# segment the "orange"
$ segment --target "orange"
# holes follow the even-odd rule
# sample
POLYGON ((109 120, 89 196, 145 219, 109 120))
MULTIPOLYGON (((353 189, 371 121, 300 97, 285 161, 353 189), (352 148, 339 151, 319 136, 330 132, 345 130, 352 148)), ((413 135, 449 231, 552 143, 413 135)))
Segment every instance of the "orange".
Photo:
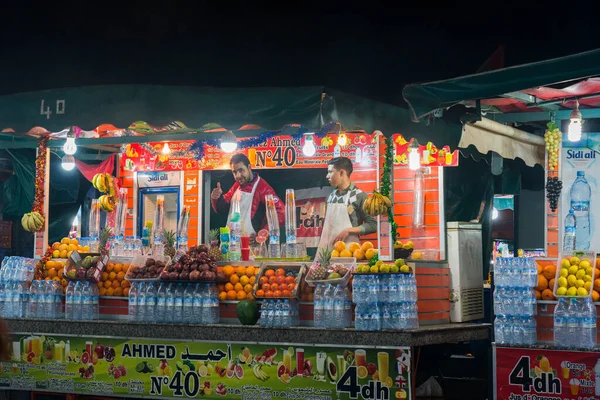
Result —
POLYGON ((226 283, 224 287, 226 289, 224 290, 228 292, 232 290, 233 290, 234 287, 233 284, 229 283, 226 283))
POLYGON ((49 277, 45 277, 44 280, 49 281, 52 279, 49 277))
POLYGON ((549 265, 545 266, 543 271, 542 273, 547 280, 550 280, 555 277, 556 273, 556 266, 554 265, 549 265))
POLYGON ((106 292, 106 289, 104 287, 100 287, 102 288, 99 288, 99 296, 105 296, 106 292))
POLYGON ((280 276, 277 276, 275 282, 279 284, 281 284, 285 282, 286 278, 286 277, 282 275, 278 275, 280 276))
POLYGON ((129 293, 129 289, 130 291, 129 287, 125 288, 123 290, 123 295, 124 297, 128 297, 129 293))
POLYGON ((280 290, 277 290, 273 291, 273 297, 281 297, 282 294, 280 290))
POLYGON ((110 263, 109 263, 106 268, 106 272, 110 273, 111 272, 114 270, 114 264, 110 263))
POLYGON ((218 284, 217 286, 217 290, 220 292, 224 291, 225 289, 224 290, 224 285, 222 284, 218 284))
POLYGON ((247 296, 246 292, 242 291, 238 292, 237 293, 237 300, 244 300, 247 296))
POLYGON ((292 276, 289 276, 285 277, 285 278, 284 282, 288 284, 290 283, 294 283, 295 282, 295 278, 292 276))
POLYGON ((367 250, 369 249, 373 249, 374 247, 372 243, 368 241, 367 241, 363 243, 361 247, 361 250, 366 253, 367 250))
POLYGON ((61 244, 58 249, 58 250, 62 252, 63 251, 67 251, 68 249, 68 245, 66 244, 61 244))
POLYGON ((121 286, 123 289, 128 288, 131 286, 130 282, 125 280, 121 281, 121 286))
POLYGON ((262 290, 266 292, 271 290, 271 288, 270 284, 266 283, 261 286, 262 290))
POLYGON ((255 273, 255 268, 254 266, 250 266, 246 268, 246 274, 248 277, 252 277, 254 276, 256 272, 255 273))
POLYGON ((223 268, 223 272, 224 272, 226 276, 232 276, 230 275, 234 274, 235 270, 233 266, 228 265, 224 267, 223 268))
POLYGON ((367 260, 369 260, 373 258, 377 252, 375 249, 371 248, 370 248, 365 251, 365 256, 367 260))
POLYGON ((254 285, 256 281, 256 276, 251 276, 249 279, 249 284, 254 285))
POLYGON ((51 249, 54 250, 58 250, 60 245, 60 243, 56 242, 52 244, 51 249))
POLYGON ((596 291, 600 292, 600 278, 598 278, 594 280, 594 287, 593 287, 596 291))
POLYGON ((55 267, 56 265, 54 261, 50 260, 46 262, 46 269, 56 268, 55 267))
POLYGON ((539 264, 537 264, 538 275, 542 273, 543 271, 543 266, 539 264))
POLYGON ((66 244, 66 245, 70 244, 70 239, 68 238, 62 238, 60 243, 62 244, 66 244))
POLYGON ((340 252, 346 249, 346 245, 343 241, 339 241, 334 244, 334 249, 339 252, 340 252))
POLYGON ((542 299, 545 300, 553 300, 555 299, 553 294, 552 290, 548 289, 546 289, 542 291, 542 299))
POLYGON ((60 258, 67 258, 68 256, 68 255, 66 250, 62 250, 61 252, 60 250, 60 258))
POLYGON ((597 302, 600 301, 600 293, 598 291, 594 290, 592 292, 592 298, 593 302, 597 302))
POLYGON ((238 283, 237 282, 234 286, 234 290, 237 292, 239 292, 244 290, 242 284, 238 283))
POLYGON ((552 278, 549 282, 548 287, 550 290, 554 290, 555 278, 552 278))
POLYGON ((123 271, 126 272, 127 272, 130 267, 130 264, 123 264, 123 271))
POLYGON ((253 297, 252 293, 248 293, 246 297, 247 300, 255 300, 254 295, 253 297))
POLYGON ((548 288, 548 281, 543 274, 539 274, 541 275, 538 275, 538 284, 536 288, 538 290, 543 291, 548 288))
POLYGON ((282 293, 283 297, 291 297, 291 292, 288 290, 283 290, 282 293))
POLYGON ((259 278, 259 284, 262 285, 266 283, 268 283, 268 277, 264 276, 263 276, 259 278))
POLYGON ((271 287, 270 285, 272 291, 275 291, 279 289, 279 285, 277 283, 273 283, 272 285, 271 283, 271 287))
POLYGON ((541 292, 539 290, 535 290, 536 298, 537 300, 541 300, 541 292))
POLYGON ((274 276, 270 276, 268 282, 270 284, 272 284, 276 282, 276 277, 274 276))
POLYGON ((240 284, 244 285, 244 286, 248 284, 249 282, 249 277, 245 275, 240 277, 240 284))
POLYGON ((270 298, 273 297, 273 292, 270 290, 269 290, 265 292, 265 296, 266 298, 270 298))
POLYGON ((227 300, 227 292, 223 291, 222 290, 219 294, 219 300, 222 301, 227 300))
POLYGON ((120 264, 116 264, 114 268, 114 272, 118 273, 119 272, 123 270, 123 266, 120 264))
POLYGON ((597 268, 596 267, 594 273, 596 274, 594 275, 596 278, 600 278, 600 269, 597 268))
POLYGON ((118 288, 115 288, 113 294, 115 295, 113 296, 121 297, 123 294, 123 289, 120 287, 116 287, 118 288))
POLYGON ((288 290, 293 291, 295 289, 296 285, 295 283, 291 283, 289 284, 288 285, 288 290))
POLYGON ((266 292, 261 289, 260 289, 256 291, 256 296, 259 297, 264 297, 266 292))
POLYGON ((340 253, 340 257, 351 257, 353 256, 352 252, 351 252, 348 250, 342 250, 340 253))
POLYGON ((78 241, 77 239, 70 239, 70 244, 73 245, 77 246, 79 242, 78 241))
POLYGON ((61 279, 57 276, 56 276, 51 279, 54 281, 58 281, 59 283, 61 279))
POLYGON ((355 251, 360 249, 361 247, 362 246, 358 243, 354 242, 352 243, 350 243, 349 247, 348 245, 348 250, 353 253, 355 251))
POLYGON ((238 266, 236 270, 237 275, 241 277, 241 276, 246 275, 246 267, 244 266, 238 266))
POLYGON ((64 287, 68 286, 68 281, 66 279, 62 278, 61 281, 61 285, 64 287))
POLYGON ((249 284, 246 284, 243 289, 247 293, 251 293, 253 289, 253 286, 249 284))
POLYGON ((55 268, 50 268, 48 271, 48 276, 51 278, 57 277, 57 272, 55 268))
POLYGON ((237 292, 233 290, 231 290, 227 292, 227 299, 230 300, 235 300, 237 297, 237 292))
POLYGON ((365 256, 364 252, 360 249, 356 249, 352 254, 353 254, 353 258, 354 256, 357 260, 361 260, 365 258, 365 256))
POLYGON ((117 279, 119 282, 124 280, 125 273, 123 271, 119 271, 117 275, 117 279))
POLYGON ((114 288, 115 289, 120 287, 120 282, 116 280, 112 281, 112 288, 114 288))
POLYGON ((58 275, 58 277, 62 279, 63 278, 64 270, 63 268, 59 268, 57 271, 58 275))
POLYGON ((101 280, 104 281, 108 280, 108 276, 109 276, 107 272, 103 272, 102 275, 101 280))
POLYGON ((111 286, 111 288, 107 288, 106 291, 106 296, 113 296, 114 292, 114 290, 111 286))
POLYGON ((278 268, 276 271, 276 275, 279 276, 285 276, 285 270, 281 268, 278 268))
POLYGON ((104 287, 107 288, 111 288, 112 286, 112 281, 108 280, 104 282, 104 287))
POLYGON ((275 271, 273 269, 269 269, 265 271, 265 276, 270 277, 275 275, 275 271))
POLYGON ((240 279, 238 275, 231 275, 230 278, 230 282, 235 285, 236 284, 240 281, 240 279))
POLYGON ((288 288, 288 284, 282 283, 281 285, 280 283, 278 289, 282 291, 287 289, 288 288))
POLYGON ((67 251, 75 251, 77 250, 77 246, 75 245, 74 245, 71 244, 67 246, 67 251))
POLYGON ((109 275, 109 280, 115 280, 117 275, 114 271, 112 272, 110 272, 109 275))

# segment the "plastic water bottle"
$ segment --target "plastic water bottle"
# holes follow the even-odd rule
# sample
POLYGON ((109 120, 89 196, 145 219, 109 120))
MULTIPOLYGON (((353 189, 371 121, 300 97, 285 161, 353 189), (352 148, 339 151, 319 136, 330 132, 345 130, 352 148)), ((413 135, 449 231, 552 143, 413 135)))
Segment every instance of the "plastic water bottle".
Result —
POLYGON ((167 285, 163 282, 161 282, 158 289, 157 293, 156 308, 156 322, 165 322, 165 317, 167 310, 166 303, 167 303, 166 299, 166 295, 167 285))
POLYGON ((145 321, 146 305, 147 305, 146 300, 146 295, 147 297, 146 291, 147 287, 145 282, 138 282, 137 299, 137 311, 135 316, 135 320, 141 322, 145 321))
MULTIPOLYGON (((2 317, 6 317, 5 311, 6 295, 6 282, 2 281, 1 277, 0 280, 0 316, 2 317)), ((1 271, 0 269, 0 273, 1 275, 1 271)))
POLYGON ((581 326, 580 319, 581 315, 578 304, 577 299, 571 298, 567 310, 567 341, 561 345, 563 346, 568 345, 569 347, 576 348, 580 347, 580 337, 579 330, 581 326))
POLYGON ((183 323, 183 300, 184 292, 183 283, 177 283, 177 288, 175 292, 174 303, 174 317, 173 321, 176 323, 183 323))
POLYGON ((193 296, 193 310, 192 308, 193 313, 192 317, 193 319, 193 323, 202 324, 202 309, 203 305, 202 290, 202 285, 197 283, 194 285, 193 296))
POLYGON ((215 284, 207 284, 209 290, 211 303, 210 315, 209 324, 218 324, 220 320, 220 310, 219 305, 218 290, 215 284))
POLYGON ((262 305, 261 312, 261 320, 264 320, 262 326, 266 327, 270 327, 273 326, 274 310, 274 303, 270 300, 265 300, 262 305))
POLYGON ((567 329, 567 314, 568 308, 567 299, 563 297, 559 297, 558 302, 555 308, 554 313, 554 347, 566 347, 568 344, 568 337, 569 337, 567 329))
POLYGON ((173 283, 169 283, 166 289, 166 313, 165 317, 164 322, 171 323, 174 321, 175 307, 175 294, 177 286, 173 283))
POLYGON ((494 324, 494 339, 497 344, 505 344, 504 331, 505 327, 504 326, 504 316, 499 315, 495 317, 494 324))
POLYGON ((574 212, 576 220, 576 243, 578 250, 588 250, 590 246, 591 233, 590 228, 590 209, 591 189, 585 177, 585 171, 577 171, 577 177, 570 189, 570 207, 574 212))
POLYGON ((18 317, 25 318, 27 315, 29 299, 29 292, 26 281, 22 281, 19 285, 19 313, 18 317))
POLYGON ((146 285, 145 302, 146 300, 145 310, 144 315, 145 313, 145 322, 157 322, 156 315, 157 290, 155 282, 150 282, 146 285))
POLYGON ((81 281, 77 281, 74 288, 73 297, 73 319, 78 320, 82 320, 82 300, 83 284, 81 281))
POLYGON ((327 283, 324 293, 323 297, 324 301, 323 302, 324 306, 323 319, 323 328, 330 328, 334 327, 333 321, 334 311, 334 296, 335 288, 331 285, 327 283))
POLYGON ((39 303, 40 281, 38 280, 34 280, 30 288, 29 303, 29 312, 28 314, 29 318, 38 318, 40 315, 38 307, 39 307, 39 303))
POLYGON ((381 330, 381 308, 380 308, 378 303, 374 303, 375 307, 372 309, 371 318, 371 319, 372 331, 377 331, 381 330))
POLYGON ((81 319, 89 320, 93 319, 94 314, 93 305, 93 293, 92 286, 89 281, 85 281, 82 294, 83 306, 82 312, 84 317, 81 319))
POLYGON ((582 326, 580 331, 582 336, 581 343, 581 347, 588 349, 594 348, 596 344, 596 319, 597 317, 596 308, 589 297, 579 300, 582 304, 582 315, 583 313, 582 326))
POLYGON ((576 250, 576 243, 577 223, 574 211, 575 210, 571 209, 565 218, 564 226, 564 230, 563 251, 572 251, 576 250))
POLYGON ((352 299, 352 293, 348 288, 344 288, 344 294, 345 298, 344 305, 344 312, 345 326, 343 327, 349 328, 353 327, 354 323, 353 322, 352 299))
POLYGON ((183 322, 188 323, 194 323, 194 315, 193 311, 194 301, 194 290, 195 288, 193 284, 188 283, 184 288, 183 301, 183 309, 182 313, 183 317, 183 322))
MULTIPOLYGON (((94 283, 90 283, 91 291, 91 312, 92 310, 91 318, 95 320, 99 319, 100 309, 99 301, 100 303, 99 294, 99 290, 98 285, 94 283)), ((59 296, 59 300, 60 302, 60 298, 59 296)))
POLYGON ((74 305, 73 307, 74 296, 75 282, 71 281, 68 284, 66 292, 65 305, 65 318, 69 320, 74 320, 74 305))
POLYGON ((323 297, 325 288, 322 284, 318 284, 314 292, 314 326, 319 328, 323 327, 324 302, 324 298, 323 297))
POLYGON ((336 328, 341 328, 345 327, 345 305, 344 307, 345 299, 345 294, 342 285, 338 284, 334 290, 333 301, 333 314, 331 327, 336 328))
POLYGON ((137 306, 138 290, 139 286, 137 282, 134 282, 130 288, 128 299, 128 308, 129 320, 132 321, 136 321, 138 310, 137 306))

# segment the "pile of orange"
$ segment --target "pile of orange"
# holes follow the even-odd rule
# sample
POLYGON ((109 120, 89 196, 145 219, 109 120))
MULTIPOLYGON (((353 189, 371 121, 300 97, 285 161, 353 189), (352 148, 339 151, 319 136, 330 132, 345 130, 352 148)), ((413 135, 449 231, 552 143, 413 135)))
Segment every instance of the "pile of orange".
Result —
POLYGON ((227 283, 218 285, 219 295, 219 300, 235 300, 254 299, 252 293, 256 278, 259 272, 258 268, 254 266, 238 266, 236 267, 228 265, 221 268, 227 279, 227 283))
POLYGON ((128 297, 130 285, 130 282, 124 279, 130 264, 122 264, 109 262, 105 270, 102 274, 101 282, 98 282, 99 294, 101 296, 128 297))
POLYGON ((63 293, 66 293, 66 287, 68 286, 68 282, 63 276, 64 269, 64 265, 63 261, 50 259, 45 263, 43 275, 44 275, 44 280, 52 280, 60 282, 63 289, 63 293))
POLYGON ((258 288, 255 295, 260 298, 291 298, 297 284, 297 277, 291 276, 286 276, 286 272, 282 267, 277 269, 267 269, 262 277, 260 277, 258 283, 258 288))
POLYGON ((314 288, 309 285, 305 283, 304 283, 302 287, 300 301, 305 302, 312 302, 314 299, 314 288))
POLYGON ((90 250, 88 246, 80 246, 77 239, 62 238, 60 243, 58 242, 53 243, 51 247, 52 253, 52 258, 60 258, 64 259, 69 257, 72 252, 76 250, 80 252, 89 252, 90 250))

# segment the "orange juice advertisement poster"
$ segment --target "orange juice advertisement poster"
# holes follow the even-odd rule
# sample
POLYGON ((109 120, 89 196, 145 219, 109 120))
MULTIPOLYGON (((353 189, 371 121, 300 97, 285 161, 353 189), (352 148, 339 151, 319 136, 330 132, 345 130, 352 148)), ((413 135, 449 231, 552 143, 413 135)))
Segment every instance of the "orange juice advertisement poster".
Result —
POLYGON ((496 399, 505 400, 561 399, 590 400, 600 398, 600 353, 591 351, 587 352, 577 351, 496 347, 496 370, 495 374, 496 386, 496 399))

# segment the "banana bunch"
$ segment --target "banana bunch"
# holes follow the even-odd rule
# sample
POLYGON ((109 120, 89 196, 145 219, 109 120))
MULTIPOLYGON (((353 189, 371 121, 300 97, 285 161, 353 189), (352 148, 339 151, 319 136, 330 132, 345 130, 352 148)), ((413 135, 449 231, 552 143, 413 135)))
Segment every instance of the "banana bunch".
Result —
POLYGON ((268 380, 271 377, 267 373, 262 370, 263 365, 258 363, 253 366, 252 371, 256 378, 263 382, 268 380))
POLYGON ((100 207, 101 210, 108 213, 114 211, 115 208, 117 203, 116 198, 113 196, 107 195, 103 195, 98 198, 98 203, 100 207))
POLYGON ((111 196, 115 197, 115 189, 114 178, 110 174, 106 173, 97 173, 92 180, 93 186, 98 190, 103 193, 107 193, 111 196))
POLYGON ((22 226, 26 231, 31 232, 37 232, 41 230, 44 226, 44 217, 38 212, 33 212, 29 213, 25 213, 21 221, 22 226))
POLYGON ((385 215, 392 206, 391 200, 387 197, 376 191, 373 191, 373 194, 364 202, 363 207, 363 211, 368 215, 372 216, 385 215))

